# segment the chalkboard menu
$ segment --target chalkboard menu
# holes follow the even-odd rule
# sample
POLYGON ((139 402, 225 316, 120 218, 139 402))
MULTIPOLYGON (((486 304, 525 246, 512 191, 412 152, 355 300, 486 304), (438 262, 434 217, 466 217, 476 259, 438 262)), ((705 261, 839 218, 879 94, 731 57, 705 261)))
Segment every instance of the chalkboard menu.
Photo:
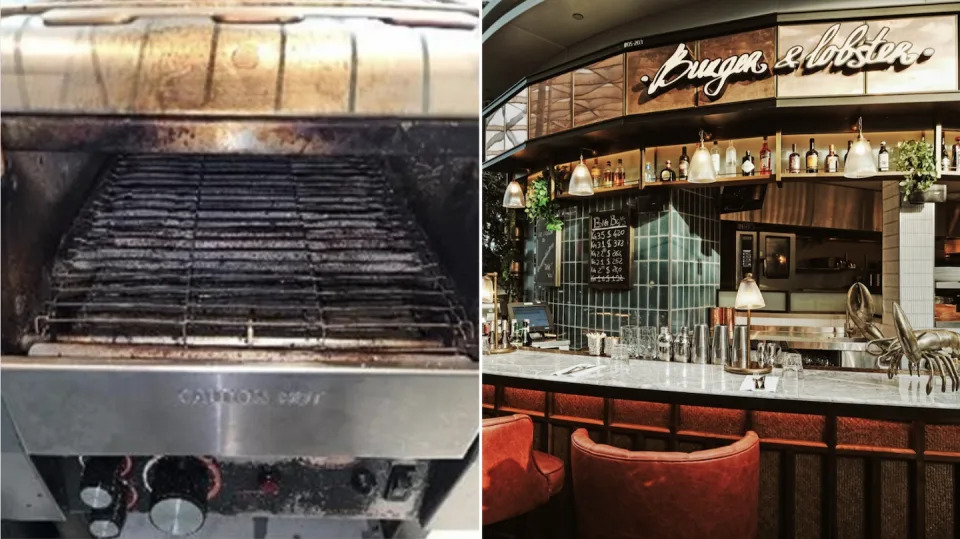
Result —
POLYGON ((560 266, 561 256, 559 246, 560 231, 547 230, 545 223, 541 221, 536 225, 536 255, 535 284, 545 286, 560 286, 560 266))
POLYGON ((590 213, 591 240, 590 245, 590 267, 589 284, 594 287, 603 288, 629 288, 631 283, 630 277, 631 261, 631 228, 629 222, 629 209, 625 209, 590 213))

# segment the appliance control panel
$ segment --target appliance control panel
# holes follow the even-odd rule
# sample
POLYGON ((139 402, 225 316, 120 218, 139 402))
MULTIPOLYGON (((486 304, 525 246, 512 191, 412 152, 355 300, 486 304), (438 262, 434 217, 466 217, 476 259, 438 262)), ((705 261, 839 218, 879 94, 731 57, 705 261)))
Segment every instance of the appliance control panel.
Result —
POLYGON ((352 518, 375 520, 402 520, 416 518, 427 482, 429 461, 397 461, 386 459, 317 458, 298 458, 274 460, 217 459, 210 456, 94 456, 57 458, 69 512, 84 513, 89 532, 94 537, 104 539, 120 536, 128 513, 139 512, 147 515, 151 524, 167 536, 178 537, 190 535, 202 528, 208 514, 352 518))

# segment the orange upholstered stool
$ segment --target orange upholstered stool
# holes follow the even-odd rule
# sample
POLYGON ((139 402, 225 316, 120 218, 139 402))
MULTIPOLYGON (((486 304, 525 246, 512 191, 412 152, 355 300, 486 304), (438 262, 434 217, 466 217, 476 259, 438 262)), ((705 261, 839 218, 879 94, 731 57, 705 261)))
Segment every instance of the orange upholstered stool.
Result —
POLYGON ((546 503, 550 497, 562 489, 565 472, 562 459, 533 450, 533 423, 529 416, 517 414, 509 416, 483 420, 482 447, 482 468, 483 472, 482 513, 483 525, 493 524, 520 515, 546 503))
POLYGON ((752 430, 742 439, 729 446, 691 453, 675 452, 634 452, 593 442, 583 428, 572 434, 571 467, 579 537, 594 539, 614 538, 673 539, 747 539, 757 537, 759 476, 759 438, 752 430))

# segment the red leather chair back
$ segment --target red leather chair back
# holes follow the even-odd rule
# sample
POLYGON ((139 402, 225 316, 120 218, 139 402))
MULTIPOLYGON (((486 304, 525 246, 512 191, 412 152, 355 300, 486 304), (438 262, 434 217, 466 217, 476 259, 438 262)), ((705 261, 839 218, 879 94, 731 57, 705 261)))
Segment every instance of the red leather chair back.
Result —
POLYGON ((549 498, 549 486, 547 478, 541 473, 533 459, 533 422, 527 415, 514 415, 483 420, 482 443, 482 515, 483 525, 492 524, 527 512, 547 502, 549 498))
POLYGON ((571 454, 572 476, 579 537, 586 539, 628 538, 647 539, 747 539, 757 537, 759 474, 759 441, 755 432, 748 432, 744 438, 729 446, 691 453, 675 452, 634 452, 593 442, 583 428, 572 435, 571 454))

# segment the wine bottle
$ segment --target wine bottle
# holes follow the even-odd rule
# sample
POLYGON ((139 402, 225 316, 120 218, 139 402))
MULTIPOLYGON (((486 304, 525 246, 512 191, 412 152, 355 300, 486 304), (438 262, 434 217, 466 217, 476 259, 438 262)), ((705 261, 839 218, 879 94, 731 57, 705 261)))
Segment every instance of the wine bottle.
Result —
POLYGON ((603 174, 604 184, 605 187, 611 187, 613 184, 613 170, 612 166, 611 161, 607 160, 606 167, 603 174))
POLYGON ((948 147, 946 143, 945 135, 942 133, 941 143, 942 153, 941 163, 942 171, 947 171, 950 167, 951 161, 949 155, 948 147))
POLYGON ((846 162, 852 147, 852 141, 848 139, 848 145, 845 153, 843 157, 843 164, 845 170, 846 168, 846 162))
POLYGON ((745 154, 742 161, 741 168, 743 176, 749 176, 754 174, 755 170, 755 166, 751 157, 749 150, 746 150, 745 154))
POLYGON ((819 164, 818 162, 819 158, 817 151, 815 149, 814 138, 810 138, 810 148, 806 154, 806 173, 814 173, 818 172, 818 168, 819 164))
POLYGON ((676 181, 676 174, 672 167, 672 164, 670 160, 667 160, 665 167, 660 173, 660 181, 665 182, 676 181))
MULTIPOLYGON (((720 155, 719 150, 718 143, 715 139, 711 151, 711 157, 714 170, 715 174, 720 174, 720 155)), ((960 138, 957 139, 960 140, 960 138)))
POLYGON ((835 147, 832 143, 828 146, 829 150, 825 160, 825 172, 839 172, 839 156, 835 152, 835 147))
POLYGON ((591 170, 591 174, 593 182, 593 187, 596 188, 600 186, 600 182, 601 172, 598 159, 596 157, 594 160, 593 166, 591 170))
POLYGON ((625 183, 625 173, 624 168, 622 163, 622 159, 618 159, 617 166, 614 173, 614 181, 615 185, 619 186, 623 186, 625 183))
POLYGON ((739 158, 738 160, 738 153, 731 140, 726 148, 725 163, 725 168, 724 173, 732 175, 737 174, 739 158))
POLYGON ((878 154, 878 171, 889 171, 889 153, 885 145, 885 141, 881 141, 881 145, 878 154))
POLYGON ((794 142, 792 145, 792 152, 788 158, 788 171, 791 173, 800 173, 801 169, 801 158, 797 150, 797 146, 794 142))
POLYGON ((679 172, 678 177, 683 180, 687 179, 688 174, 689 158, 686 151, 686 146, 682 147, 682 152, 678 162, 678 166, 679 172))
POLYGON ((760 175, 767 175, 771 174, 771 152, 769 148, 766 135, 764 136, 762 145, 759 156, 760 158, 760 175))

